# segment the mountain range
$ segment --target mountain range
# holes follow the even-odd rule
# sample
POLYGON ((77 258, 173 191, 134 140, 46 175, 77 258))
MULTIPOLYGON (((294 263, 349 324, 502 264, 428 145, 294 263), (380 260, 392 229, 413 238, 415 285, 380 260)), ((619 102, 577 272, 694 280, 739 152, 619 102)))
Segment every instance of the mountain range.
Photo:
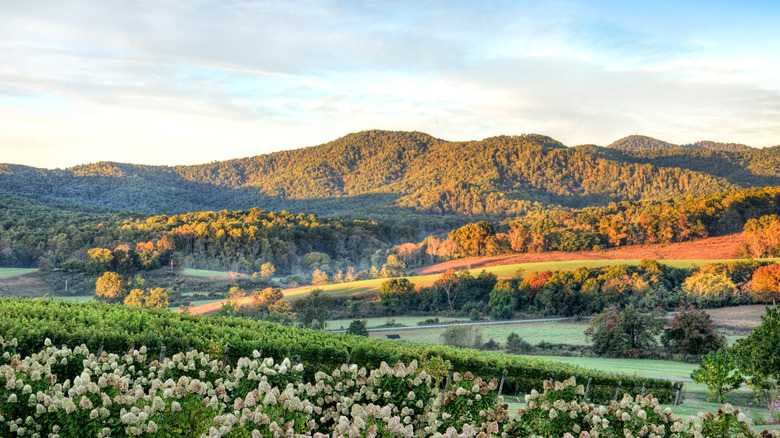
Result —
POLYGON ((357 132, 321 145, 199 165, 159 166, 101 162, 54 170, 0 163, 0 192, 49 204, 71 204, 156 213, 168 213, 260 207, 265 210, 283 210, 346 218, 368 218, 428 230, 453 226, 480 218, 497 219, 518 216, 550 205, 579 208, 632 200, 659 200, 688 193, 704 194, 756 187, 780 185, 780 146, 760 149, 740 144, 702 141, 682 146, 635 134, 603 147, 591 145, 568 147, 549 137, 534 134, 492 137, 477 141, 445 141, 420 132, 374 131, 357 132))

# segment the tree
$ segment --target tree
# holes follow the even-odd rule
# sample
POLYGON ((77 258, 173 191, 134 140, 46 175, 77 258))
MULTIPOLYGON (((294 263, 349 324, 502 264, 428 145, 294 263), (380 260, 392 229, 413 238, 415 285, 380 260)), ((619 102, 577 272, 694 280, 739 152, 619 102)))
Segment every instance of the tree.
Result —
POLYGON ((459 281, 459 277, 452 269, 448 269, 445 273, 440 276, 434 283, 434 287, 445 294, 446 301, 450 308, 450 312, 454 310, 454 304, 457 297, 458 290, 457 286, 459 281))
POLYGON ((487 255, 494 255, 497 251, 498 246, 496 242, 495 231, 491 223, 487 221, 482 221, 475 223, 471 223, 450 232, 447 239, 456 242, 459 246, 461 255, 465 257, 475 257, 487 255))
POLYGON ((507 338, 506 345, 507 351, 512 354, 517 354, 525 352, 529 352, 532 348, 531 344, 524 340, 516 333, 512 332, 507 338))
POLYGON ((296 315, 296 319, 302 327, 307 328, 319 329, 321 330, 325 328, 325 322, 327 318, 332 299, 326 293, 323 289, 315 288, 306 296, 295 301, 292 306, 296 315))
POLYGON ((273 322, 284 325, 292 325, 294 317, 295 316, 290 303, 283 299, 269 306, 266 318, 267 321, 273 322))
POLYGON ((674 317, 671 327, 665 329, 662 338, 663 345, 669 349, 686 354, 701 355, 723 348, 726 344, 725 336, 716 332, 714 323, 707 312, 690 307, 686 309, 680 309, 674 317))
POLYGON ((490 292, 489 304, 491 311, 491 316, 495 319, 508 319, 512 317, 517 304, 517 302, 513 288, 511 283, 504 281, 499 281, 490 292))
POLYGON ((348 334, 368 337, 369 335, 367 328, 367 320, 353 320, 350 324, 346 332, 348 334))
POLYGON ((169 296, 166 290, 158 287, 159 288, 154 288, 148 289, 145 298, 145 307, 152 308, 165 309, 169 307, 169 296))
POLYGON ((144 292, 140 289, 132 289, 124 300, 124 305, 128 307, 144 307, 144 292))
POLYGON ((283 298, 283 291, 279 288, 267 288, 262 290, 252 292, 252 308, 259 310, 268 310, 269 307, 283 298))
POLYGON ((632 356, 644 350, 655 348, 657 344, 656 338, 660 333, 664 323, 663 319, 657 313, 642 313, 636 310, 633 305, 628 305, 621 311, 612 305, 601 313, 594 315, 588 328, 585 332, 587 338, 592 339, 594 351, 598 354, 621 356, 627 355, 632 356))
POLYGON ((400 277, 405 275, 405 271, 406 267, 405 263, 398 258, 395 254, 392 254, 387 257, 386 263, 383 266, 380 274, 383 278, 400 277))
POLYGON ((776 305, 776 301, 780 296, 780 264, 773 264, 766 266, 760 267, 754 271, 752 279, 752 292, 751 296, 756 300, 762 302, 767 302, 771 300, 773 305, 776 305))
POLYGON ((108 272, 104 273, 96 282, 96 289, 95 296, 99 299, 110 302, 119 303, 123 301, 127 294, 126 284, 122 276, 114 272, 108 272))
POLYGON ((736 286, 728 275, 724 272, 718 272, 710 270, 701 269, 685 280, 682 287, 687 294, 694 295, 712 297, 723 297, 731 295, 736 292, 736 286))
POLYGON ((700 366, 692 372, 691 377, 694 382, 707 384, 709 394, 711 399, 716 398, 718 402, 723 403, 726 395, 729 392, 738 389, 745 380, 741 373, 737 368, 737 362, 733 355, 722 349, 713 351, 704 356, 700 366))
POLYGON ((319 269, 315 269, 316 270, 313 272, 311 284, 318 286, 324 285, 328 283, 328 277, 327 273, 319 269))
POLYGON ((732 348, 740 361, 742 369, 746 375, 751 376, 749 383, 756 388, 766 388, 771 385, 771 381, 777 382, 780 378, 780 309, 766 307, 766 314, 762 316, 761 323, 749 334, 747 338, 739 339, 732 348))
POLYGON ((113 252, 104 248, 92 248, 87 251, 87 259, 86 268, 89 273, 95 274, 108 271, 111 267, 113 262, 113 252))
POLYGON ((381 284, 378 296, 382 304, 389 312, 396 313, 400 312, 404 310, 416 307, 416 291, 413 283, 406 278, 394 278, 385 281, 381 284))
POLYGON ((262 278, 267 280, 271 280, 276 270, 272 262, 266 262, 261 265, 261 269, 260 274, 262 278))
POLYGON ((222 312, 230 315, 238 311, 240 307, 240 300, 246 297, 246 292, 238 287, 231 287, 228 292, 224 296, 224 300, 222 304, 222 312))

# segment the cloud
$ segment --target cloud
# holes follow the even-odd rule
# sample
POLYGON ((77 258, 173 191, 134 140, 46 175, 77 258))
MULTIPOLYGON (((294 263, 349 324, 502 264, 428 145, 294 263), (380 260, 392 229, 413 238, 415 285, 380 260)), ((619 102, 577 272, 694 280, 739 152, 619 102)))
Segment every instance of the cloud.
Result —
POLYGON ((71 2, 12 2, 5 6, 0 21, 0 139, 5 144, 3 161, 70 165, 75 160, 110 159, 151 163, 208 161, 324 142, 349 132, 375 128, 419 130, 453 140, 537 131, 568 143, 608 143, 634 131, 681 143, 706 138, 764 145, 777 144, 780 64, 777 46, 739 35, 748 27, 762 30, 769 40, 778 33, 761 11, 714 6, 704 11, 699 25, 697 7, 667 3, 637 6, 578 1, 534 2, 472 2, 450 1, 353 2, 329 0, 293 1, 217 1, 169 2, 75 0, 71 2), (754 20, 749 27, 729 20, 728 14, 754 20), (17 150, 48 151, 25 155, 17 150))

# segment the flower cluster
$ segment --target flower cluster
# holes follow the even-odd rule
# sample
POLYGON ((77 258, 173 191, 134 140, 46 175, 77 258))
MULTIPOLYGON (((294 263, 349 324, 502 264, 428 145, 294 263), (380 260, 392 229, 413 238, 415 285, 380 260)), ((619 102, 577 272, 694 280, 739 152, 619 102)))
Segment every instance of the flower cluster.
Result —
MULTIPOLYGON (((442 412, 436 409, 438 390, 431 385, 431 377, 424 371, 418 371, 416 362, 391 367, 384 363, 376 371, 346 365, 329 374, 318 372, 313 382, 303 382, 303 365, 293 365, 287 358, 278 363, 255 352, 252 358, 240 358, 232 368, 198 350, 176 354, 159 362, 142 347, 122 355, 103 353, 98 357, 83 346, 58 349, 47 342, 42 351, 24 358, 9 354, 8 363, 0 366, 0 436, 9 437, 61 438, 91 436, 102 437, 133 437, 172 436, 195 437, 413 437, 484 438, 495 436, 479 427, 461 423, 443 429, 442 412)), ((494 407, 486 406, 484 411, 495 411, 494 407)))
POLYGON ((494 379, 487 382, 469 372, 462 374, 454 372, 452 380, 452 387, 440 396, 436 406, 441 413, 442 423, 439 428, 440 431, 445 431, 460 424, 469 424, 478 430, 493 434, 499 434, 508 420, 507 405, 501 404, 502 400, 497 395, 498 382, 494 379))
POLYGON ((562 382, 544 382, 544 393, 533 391, 526 398, 527 406, 519 410, 517 419, 507 427, 510 436, 538 436, 542 437, 557 436, 587 438, 611 437, 685 438, 769 437, 780 437, 780 432, 763 432, 759 435, 751 429, 748 416, 727 404, 715 414, 701 412, 697 418, 692 416, 684 420, 675 416, 668 407, 663 409, 652 395, 632 397, 626 393, 621 400, 598 406, 578 401, 578 396, 584 392, 573 377, 562 382))

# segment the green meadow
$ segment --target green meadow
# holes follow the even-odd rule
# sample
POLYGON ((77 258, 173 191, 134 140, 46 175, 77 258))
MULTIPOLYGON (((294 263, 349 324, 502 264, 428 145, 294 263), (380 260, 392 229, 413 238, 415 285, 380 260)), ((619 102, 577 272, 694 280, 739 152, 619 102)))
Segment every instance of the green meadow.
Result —
POLYGON ((6 278, 16 276, 23 275, 28 273, 38 271, 34 268, 0 268, 0 278, 6 278))

